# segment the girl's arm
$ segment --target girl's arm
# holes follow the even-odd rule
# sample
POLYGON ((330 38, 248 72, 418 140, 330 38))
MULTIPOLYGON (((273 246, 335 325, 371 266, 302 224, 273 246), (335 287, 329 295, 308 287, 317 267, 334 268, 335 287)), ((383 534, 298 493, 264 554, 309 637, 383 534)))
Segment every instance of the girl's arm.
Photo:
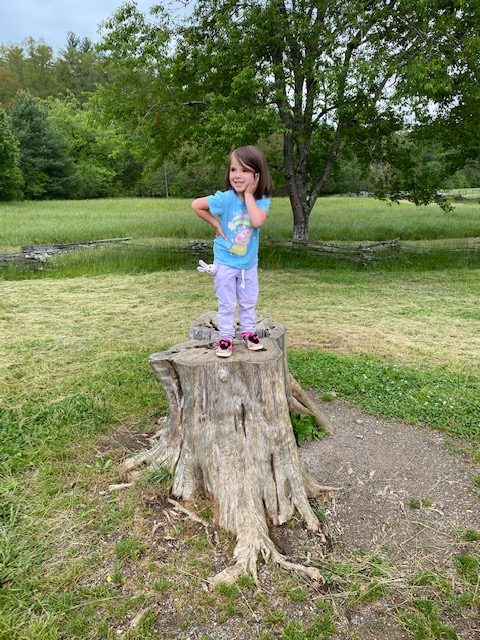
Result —
POLYGON ((211 214, 209 210, 207 198, 203 197, 202 198, 198 198, 193 201, 191 206, 195 213, 202 219, 212 226, 216 230, 216 235, 220 235, 222 238, 227 239, 223 231, 222 231, 219 219, 211 214))
POLYGON ((268 212, 260 208, 257 204, 255 200, 254 194, 257 188, 259 179, 259 175, 256 173, 252 181, 245 190, 244 195, 245 202, 252 226, 258 228, 262 226, 267 218, 268 212))

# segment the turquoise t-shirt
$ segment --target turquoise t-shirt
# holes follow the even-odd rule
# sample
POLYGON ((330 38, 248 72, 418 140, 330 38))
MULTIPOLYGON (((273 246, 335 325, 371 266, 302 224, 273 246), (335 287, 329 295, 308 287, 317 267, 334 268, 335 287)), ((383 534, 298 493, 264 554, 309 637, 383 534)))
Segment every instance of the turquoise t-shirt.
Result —
MULTIPOLYGON (((259 229, 252 226, 245 202, 231 189, 223 192, 219 191, 207 197, 208 206, 211 213, 220 218, 221 227, 227 239, 217 236, 214 241, 214 262, 241 269, 256 267, 258 260, 259 229)), ((255 202, 262 209, 268 212, 270 201, 270 197, 264 196, 255 202)))

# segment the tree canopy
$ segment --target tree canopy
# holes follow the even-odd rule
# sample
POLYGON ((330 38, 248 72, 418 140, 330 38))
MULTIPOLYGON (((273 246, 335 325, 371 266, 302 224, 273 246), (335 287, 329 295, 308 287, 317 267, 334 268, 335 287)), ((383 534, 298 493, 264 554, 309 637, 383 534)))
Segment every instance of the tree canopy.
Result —
POLYGON ((0 200, 14 200, 20 196, 22 184, 23 182, 19 164, 19 153, 18 142, 12 131, 10 121, 5 111, 0 108, 0 147, 1 151, 0 158, 0 200))
POLYGON ((419 170, 423 161, 411 150, 413 137, 405 135, 421 126, 424 137, 435 132, 434 124, 442 120, 443 127, 454 123, 459 110, 471 99, 478 114, 477 88, 471 79, 478 70, 476 26, 479 22, 479 4, 473 1, 421 0, 391 0, 379 2, 364 0, 283 1, 279 0, 242 2, 199 0, 190 25, 181 29, 177 58, 182 86, 187 87, 187 95, 208 102, 199 119, 199 124, 211 133, 211 142, 226 146, 240 139, 245 142, 274 126, 283 132, 285 175, 294 216, 294 240, 307 240, 309 215, 318 196, 323 191, 339 155, 354 153, 366 163, 382 163, 385 169, 377 184, 380 196, 397 198, 400 194, 418 204, 441 199, 437 194, 438 176, 419 170), (469 43, 465 53, 460 46, 466 39, 469 43))
POLYGON ((65 197, 65 182, 71 174, 73 169, 73 163, 68 151, 68 146, 65 139, 49 118, 47 111, 38 99, 24 93, 18 93, 10 111, 12 129, 19 143, 20 157, 20 167, 23 175, 24 185, 23 190, 27 198, 36 199, 59 197, 65 197))
MULTIPOLYGON (((246 0, 242 2, 197 0, 192 13, 182 24, 174 23, 165 6, 153 4, 147 17, 132 0, 126 0, 102 26, 100 42, 96 45, 69 32, 65 47, 56 55, 46 43, 30 38, 20 45, 0 45, 0 104, 12 114, 22 153, 22 171, 26 169, 25 130, 15 114, 20 91, 34 98, 64 142, 57 146, 60 162, 66 145, 69 170, 69 192, 72 197, 93 197, 115 193, 195 195, 191 177, 200 176, 199 191, 214 181, 232 147, 258 143, 266 152, 281 193, 288 192, 293 210, 295 240, 307 240, 309 216, 318 196, 339 189, 354 191, 362 185, 379 197, 393 200, 407 198, 418 204, 434 201, 445 207, 440 191, 461 167, 470 168, 455 180, 476 179, 480 143, 478 125, 480 98, 480 40, 476 32, 480 19, 480 4, 475 0, 246 0)), ((35 195, 27 190, 26 197, 43 197, 43 187, 35 195)))

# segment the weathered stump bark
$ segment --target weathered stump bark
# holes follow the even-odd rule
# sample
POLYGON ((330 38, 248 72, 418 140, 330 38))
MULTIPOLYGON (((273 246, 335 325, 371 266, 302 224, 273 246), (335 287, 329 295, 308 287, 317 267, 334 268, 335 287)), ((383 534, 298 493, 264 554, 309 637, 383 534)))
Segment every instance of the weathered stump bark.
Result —
MULTIPOLYGON (((279 525, 288 521, 297 510, 309 529, 320 533, 320 524, 308 500, 329 488, 320 485, 307 471, 300 460, 290 418, 291 407, 295 406, 295 384, 301 389, 288 372, 284 347, 284 329, 267 320, 258 330, 263 333, 264 351, 250 352, 243 343, 235 342, 233 355, 227 360, 219 359, 211 346, 211 340, 217 336, 204 317, 192 329, 190 335, 198 337, 151 356, 150 363, 165 389, 170 404, 167 423, 154 447, 126 461, 126 468, 131 469, 143 463, 167 465, 173 472, 174 478, 172 492, 178 499, 189 500, 199 491, 215 500, 218 525, 237 536, 237 543, 234 553, 235 564, 215 576, 211 582, 232 581, 244 573, 250 573, 257 582, 256 564, 259 553, 286 567, 303 573, 318 581, 322 577, 316 568, 291 563, 279 553, 269 536, 268 525, 279 525)), ((213 324, 215 318, 211 313, 208 317, 213 324)))
MULTIPOLYGON (((257 318, 257 334, 261 337, 268 337, 275 341, 284 355, 284 371, 287 400, 291 412, 296 413, 310 415, 314 418, 318 426, 330 433, 333 429, 333 425, 329 419, 315 402, 310 399, 298 382, 288 370, 287 351, 285 337, 285 327, 277 325, 272 318, 257 318)), ((216 312, 209 311, 201 315, 189 331, 189 338, 195 340, 207 340, 212 341, 218 338, 218 325, 216 312)), ((240 330, 237 325, 237 332, 236 337, 240 339, 240 330)))

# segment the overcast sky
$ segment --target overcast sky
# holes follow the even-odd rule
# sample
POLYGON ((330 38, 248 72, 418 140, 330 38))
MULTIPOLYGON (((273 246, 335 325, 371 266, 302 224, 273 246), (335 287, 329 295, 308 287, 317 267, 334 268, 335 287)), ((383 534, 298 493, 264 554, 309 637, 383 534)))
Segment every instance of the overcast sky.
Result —
MULTIPOLYGON (((71 31, 81 38, 87 37, 93 41, 98 41, 98 24, 112 15, 118 6, 122 5, 122 0, 0 0, 0 44, 20 44, 26 36, 31 36, 37 39, 43 38, 56 52, 65 46, 67 33, 71 31)), ((155 4, 155 0, 137 0, 137 7, 146 14, 149 7, 155 4)))

